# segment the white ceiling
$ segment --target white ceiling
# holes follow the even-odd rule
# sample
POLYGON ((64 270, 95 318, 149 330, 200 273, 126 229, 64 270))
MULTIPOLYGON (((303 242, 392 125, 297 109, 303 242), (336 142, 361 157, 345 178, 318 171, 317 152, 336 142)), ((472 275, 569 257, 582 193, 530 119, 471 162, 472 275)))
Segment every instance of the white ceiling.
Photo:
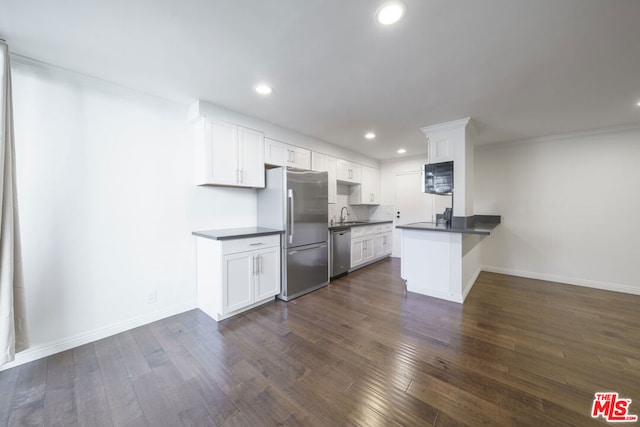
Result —
POLYGON ((383 27, 374 22, 374 12, 383 0, 135 0, 92 1, 88 0, 0 0, 0 37, 7 39, 11 52, 185 103, 202 99, 380 159, 398 157, 397 148, 407 148, 406 156, 426 152, 425 138, 418 128, 470 116, 474 119, 479 143, 502 142, 640 122, 640 23, 640 0, 405 0, 408 15, 393 27, 383 27), (270 97, 260 97, 251 89, 259 80, 271 83, 275 90, 270 97), (371 143, 362 137, 369 129, 379 136, 371 143))

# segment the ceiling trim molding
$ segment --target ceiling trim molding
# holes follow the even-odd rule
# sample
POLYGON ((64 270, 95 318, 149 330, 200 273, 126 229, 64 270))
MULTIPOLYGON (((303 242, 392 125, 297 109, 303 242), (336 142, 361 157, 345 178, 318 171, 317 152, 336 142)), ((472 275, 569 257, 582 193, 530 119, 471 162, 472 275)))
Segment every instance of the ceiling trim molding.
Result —
POLYGON ((633 124, 579 131, 566 133, 526 139, 477 145, 475 147, 476 150, 488 150, 529 144, 559 141, 576 138, 594 136, 606 134, 612 134, 621 133, 633 130, 640 130, 640 122, 633 124))
POLYGON ((443 131, 455 129, 465 128, 471 119, 469 116, 465 118, 451 121, 429 126, 423 127, 419 129, 426 134, 430 133, 443 131))

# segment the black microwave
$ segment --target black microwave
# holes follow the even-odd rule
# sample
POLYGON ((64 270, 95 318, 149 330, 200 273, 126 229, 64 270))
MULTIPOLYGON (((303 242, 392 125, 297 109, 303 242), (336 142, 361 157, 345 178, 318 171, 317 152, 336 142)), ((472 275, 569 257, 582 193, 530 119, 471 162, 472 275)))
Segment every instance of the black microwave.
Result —
POLYGON ((448 195, 452 194, 454 186, 454 174, 453 161, 428 164, 423 165, 422 178, 422 191, 426 193, 448 195))

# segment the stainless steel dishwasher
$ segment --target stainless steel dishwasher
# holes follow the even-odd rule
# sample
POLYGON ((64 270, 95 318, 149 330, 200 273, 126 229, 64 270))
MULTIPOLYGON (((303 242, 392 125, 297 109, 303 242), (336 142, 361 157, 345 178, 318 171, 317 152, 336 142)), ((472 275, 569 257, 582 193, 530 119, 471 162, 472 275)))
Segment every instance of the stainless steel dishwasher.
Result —
POLYGON ((351 248, 351 232, 350 228, 343 228, 339 229, 335 229, 331 231, 331 281, 347 274, 350 267, 351 258, 350 254, 351 248))

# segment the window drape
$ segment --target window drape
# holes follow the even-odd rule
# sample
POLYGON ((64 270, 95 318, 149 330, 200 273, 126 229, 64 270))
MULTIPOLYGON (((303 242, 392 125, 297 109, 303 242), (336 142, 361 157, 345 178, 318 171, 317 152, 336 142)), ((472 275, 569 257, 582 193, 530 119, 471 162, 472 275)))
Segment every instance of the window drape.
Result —
POLYGON ((28 348, 28 340, 26 324, 25 298, 18 213, 15 160, 15 153, 10 62, 8 45, 0 39, 0 365, 15 360, 15 353, 28 348))

